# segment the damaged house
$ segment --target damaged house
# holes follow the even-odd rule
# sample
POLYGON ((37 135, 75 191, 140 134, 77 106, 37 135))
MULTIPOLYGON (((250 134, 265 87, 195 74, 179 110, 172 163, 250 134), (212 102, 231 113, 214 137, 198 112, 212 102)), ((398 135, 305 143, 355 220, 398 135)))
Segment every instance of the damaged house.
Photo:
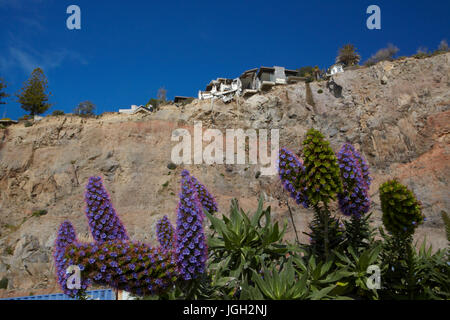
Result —
POLYGON ((302 80, 302 78, 298 77, 298 71, 286 69, 283 67, 275 66, 273 67, 263 67, 251 69, 244 72, 237 78, 233 79, 219 78, 210 82, 206 87, 205 91, 199 91, 198 97, 200 100, 216 98, 221 98, 224 102, 228 102, 232 100, 234 96, 248 96, 260 91, 269 90, 273 85, 293 83, 302 80))

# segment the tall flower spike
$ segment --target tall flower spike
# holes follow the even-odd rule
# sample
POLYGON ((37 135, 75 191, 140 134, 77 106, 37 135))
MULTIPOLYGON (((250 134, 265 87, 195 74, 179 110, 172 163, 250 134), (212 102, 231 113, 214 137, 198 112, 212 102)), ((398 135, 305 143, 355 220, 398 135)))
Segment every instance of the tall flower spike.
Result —
POLYGON ((286 148, 282 148, 279 155, 278 170, 279 176, 282 184, 284 188, 296 202, 298 204, 302 204, 306 209, 308 206, 307 198, 304 194, 306 187, 303 181, 305 170, 302 163, 295 154, 286 148))
POLYGON ((193 176, 191 176, 192 182, 195 189, 197 193, 199 200, 201 203, 204 209, 208 211, 211 215, 212 214, 218 211, 218 207, 215 199, 206 188, 203 184, 202 184, 193 176))
POLYGON ((108 194, 103 186, 102 179, 99 177, 90 177, 86 188, 85 199, 87 207, 86 208, 86 214, 88 218, 89 224, 94 240, 98 242, 113 240, 128 240, 129 238, 125 229, 125 228, 117 215, 115 210, 111 202, 108 194))
POLYGON ((340 171, 338 166, 336 157, 328 142, 320 132, 314 129, 308 130, 306 138, 303 142, 304 148, 303 152, 304 158, 304 163, 306 174, 306 184, 307 188, 305 192, 308 197, 308 201, 313 205, 317 205, 319 202, 328 203, 331 199, 335 199, 336 194, 343 191, 343 186, 340 177, 340 171))
POLYGON ((366 177, 364 174, 362 166, 365 162, 359 153, 354 148, 351 144, 345 143, 338 153, 337 157, 343 184, 343 192, 339 193, 338 196, 339 206, 342 213, 348 216, 353 215, 358 218, 369 211, 370 207, 369 186, 370 182, 370 178, 368 175, 368 167, 366 164, 366 177))
POLYGON ((66 248, 76 242, 76 234, 74 229, 72 225, 69 221, 64 221, 59 228, 57 237, 55 241, 54 250, 53 256, 54 256, 56 276, 57 276, 57 281, 66 294, 73 295, 77 294, 77 290, 71 290, 67 288, 67 280, 70 275, 66 273, 68 267, 74 263, 71 261, 70 257, 65 257, 66 248))
POLYGON ((405 186, 395 180, 390 180, 379 186, 379 191, 381 203, 381 208, 383 213, 382 218, 383 223, 386 229, 390 232, 397 235, 409 235, 413 234, 416 228, 424 221, 424 217, 421 211, 421 206, 412 192, 405 186))
POLYGON ((175 237, 174 239, 175 235, 174 229, 170 221, 167 216, 165 216, 157 222, 156 229, 159 243, 164 250, 172 250, 174 247, 175 237))
POLYGON ((187 169, 182 172, 180 199, 177 210, 178 214, 177 219, 176 242, 176 250, 177 260, 180 276, 185 280, 195 279, 201 274, 205 272, 205 265, 207 258, 207 247, 205 237, 203 230, 203 221, 204 215, 201 204, 191 178, 187 169))

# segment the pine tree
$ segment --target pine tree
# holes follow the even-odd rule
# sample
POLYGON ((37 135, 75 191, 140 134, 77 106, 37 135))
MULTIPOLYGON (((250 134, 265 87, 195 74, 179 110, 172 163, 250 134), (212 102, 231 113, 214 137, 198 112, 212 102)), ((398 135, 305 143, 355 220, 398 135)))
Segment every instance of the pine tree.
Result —
POLYGON ((48 82, 41 68, 37 68, 33 70, 33 71, 29 80, 25 82, 23 87, 20 92, 16 94, 18 101, 23 109, 29 112, 31 116, 44 113, 52 105, 48 101, 51 94, 47 93, 48 87, 48 82))

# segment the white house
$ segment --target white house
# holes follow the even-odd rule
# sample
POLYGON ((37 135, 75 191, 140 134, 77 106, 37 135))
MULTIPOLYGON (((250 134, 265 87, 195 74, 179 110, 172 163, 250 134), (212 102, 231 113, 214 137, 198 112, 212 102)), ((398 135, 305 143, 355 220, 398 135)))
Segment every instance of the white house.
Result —
POLYGON ((328 71, 327 75, 330 76, 338 73, 342 73, 344 72, 343 65, 340 63, 339 63, 332 65, 328 70, 328 71))
POLYGON ((153 111, 153 107, 154 106, 150 105, 148 107, 141 105, 139 106, 135 105, 131 105, 131 108, 129 109, 119 109, 119 113, 127 114, 146 113, 150 113, 153 111))

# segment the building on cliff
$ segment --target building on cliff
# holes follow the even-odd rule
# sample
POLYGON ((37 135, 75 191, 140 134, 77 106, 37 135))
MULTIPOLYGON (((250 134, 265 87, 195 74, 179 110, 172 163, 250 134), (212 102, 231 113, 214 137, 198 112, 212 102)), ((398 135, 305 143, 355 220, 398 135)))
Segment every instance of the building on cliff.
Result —
POLYGON ((128 114, 147 113, 151 113, 153 110, 153 106, 151 105, 145 106, 141 105, 139 106, 135 105, 131 105, 131 108, 129 109, 119 109, 119 113, 128 114))
POLYGON ((275 85, 291 83, 297 82, 302 80, 302 78, 298 77, 298 72, 295 70, 290 70, 280 66, 267 67, 261 66, 258 70, 258 68, 251 69, 244 72, 238 77, 234 79, 220 78, 211 81, 206 87, 204 91, 200 90, 197 97, 201 100, 218 98, 223 100, 225 102, 229 102, 236 96, 248 96, 260 91, 268 90, 275 85))

